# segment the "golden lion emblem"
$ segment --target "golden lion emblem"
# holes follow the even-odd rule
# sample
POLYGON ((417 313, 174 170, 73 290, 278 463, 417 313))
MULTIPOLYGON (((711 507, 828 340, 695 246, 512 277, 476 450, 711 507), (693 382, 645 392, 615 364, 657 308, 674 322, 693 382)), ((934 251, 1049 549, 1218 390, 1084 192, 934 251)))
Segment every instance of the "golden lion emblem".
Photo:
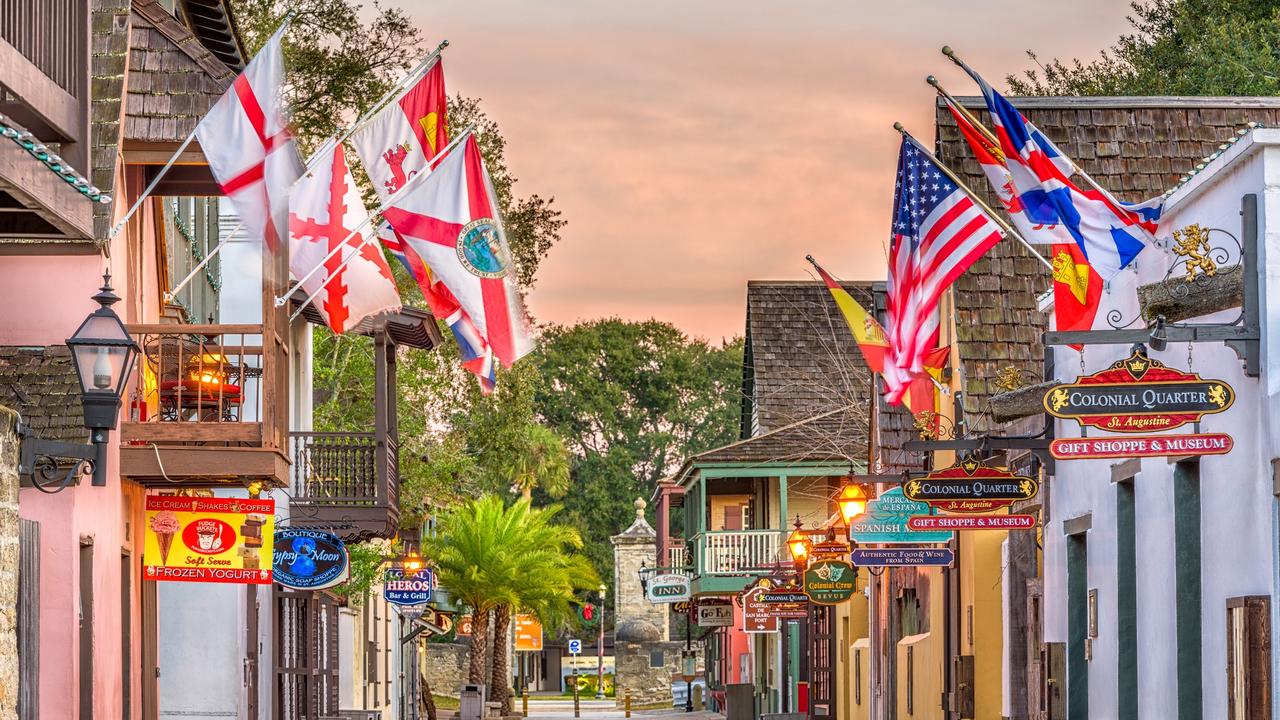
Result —
POLYGON ((1050 403, 1052 410, 1056 412, 1061 410, 1064 406, 1068 404, 1068 399, 1069 393, 1067 389, 1063 388, 1056 388, 1051 392, 1050 399, 1050 403))
POLYGON ((1179 257, 1186 257, 1185 267, 1186 271, 1185 281, 1189 283, 1194 281, 1199 273, 1207 277, 1212 277, 1216 275, 1217 264, 1208 256, 1211 251, 1208 238, 1208 230, 1197 224, 1191 224, 1180 230, 1175 230, 1173 234, 1175 243, 1173 249, 1174 253, 1179 257))
POLYGON ((1208 399, 1220 408, 1224 407, 1226 403, 1226 390, 1221 384, 1215 384, 1210 387, 1208 394, 1208 399))

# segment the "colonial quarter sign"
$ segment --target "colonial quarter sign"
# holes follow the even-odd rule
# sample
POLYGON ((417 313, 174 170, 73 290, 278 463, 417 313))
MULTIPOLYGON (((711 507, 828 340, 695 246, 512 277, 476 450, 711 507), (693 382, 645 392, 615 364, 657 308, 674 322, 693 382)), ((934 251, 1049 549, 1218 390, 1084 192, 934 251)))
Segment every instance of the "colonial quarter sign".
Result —
POLYGON ((1108 369, 1078 378, 1075 382, 1056 386, 1046 393, 1043 402, 1046 411, 1058 418, 1073 419, 1083 425, 1119 433, 1137 433, 1172 429, 1198 421, 1205 415, 1223 412, 1233 404, 1235 397, 1234 389, 1224 381, 1202 379, 1199 375, 1173 369, 1147 357, 1144 348, 1139 344, 1128 358, 1112 364, 1108 369))
MULTIPOLYGON (((908 499, 927 503, 934 508, 947 512, 971 514, 988 512, 1011 505, 1015 501, 1032 498, 1038 493, 1038 484, 1035 479, 1014 474, 1006 468, 986 465, 971 457, 953 466, 934 471, 924 477, 912 479, 903 484, 903 493, 908 499)), ((943 525, 934 525, 927 529, 943 529, 943 525)), ((911 529, 926 529, 914 525, 911 529)))

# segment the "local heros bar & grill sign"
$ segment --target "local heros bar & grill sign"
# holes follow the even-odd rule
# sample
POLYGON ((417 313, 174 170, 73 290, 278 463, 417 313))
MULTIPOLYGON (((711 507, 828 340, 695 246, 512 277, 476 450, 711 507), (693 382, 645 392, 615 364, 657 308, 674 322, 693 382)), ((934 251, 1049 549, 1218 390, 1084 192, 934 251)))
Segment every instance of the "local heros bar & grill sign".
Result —
POLYGON ((337 536, 324 531, 299 528, 281 528, 274 533, 273 569, 274 581, 285 587, 302 590, 314 590, 332 587, 346 581, 348 574, 348 554, 344 544, 337 536))
MULTIPOLYGON (((1128 358, 1114 363, 1106 370, 1080 377, 1073 383, 1056 386, 1048 391, 1042 401, 1046 411, 1055 417, 1075 420, 1084 426, 1120 433, 1137 433, 1168 430, 1199 421, 1203 416, 1222 412, 1231 407, 1236 396, 1233 388, 1224 381, 1202 379, 1199 375, 1175 370, 1147 357, 1142 346, 1137 346, 1128 358)), ((1078 454, 1067 457, 1086 457, 1078 454)))
POLYGON ((147 580, 255 584, 271 584, 273 580, 272 565, 274 518, 274 501, 270 499, 220 498, 154 495, 146 498, 146 523, 144 543, 144 576, 147 580))

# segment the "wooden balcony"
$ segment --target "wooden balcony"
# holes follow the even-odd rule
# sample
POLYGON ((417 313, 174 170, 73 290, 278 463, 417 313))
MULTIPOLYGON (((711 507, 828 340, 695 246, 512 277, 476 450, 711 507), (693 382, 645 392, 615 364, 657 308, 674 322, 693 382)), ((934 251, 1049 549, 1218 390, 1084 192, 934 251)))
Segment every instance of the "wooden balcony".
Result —
POLYGON ((398 449, 394 438, 378 432, 293 432, 290 437, 290 459, 292 463, 292 494, 290 504, 290 525, 294 527, 310 527, 331 531, 346 541, 395 536, 399 522, 398 487, 398 449))
POLYGON ((716 531, 703 533, 693 538, 697 556, 697 575, 751 575, 766 574, 773 571, 779 562, 784 560, 783 530, 762 530, 716 531))
POLYGON ((263 347, 263 325, 204 325, 162 324, 129 326, 142 351, 121 429, 121 474, 143 484, 201 487, 262 482, 269 487, 283 487, 289 480, 287 449, 287 387, 283 345, 277 338, 263 347))

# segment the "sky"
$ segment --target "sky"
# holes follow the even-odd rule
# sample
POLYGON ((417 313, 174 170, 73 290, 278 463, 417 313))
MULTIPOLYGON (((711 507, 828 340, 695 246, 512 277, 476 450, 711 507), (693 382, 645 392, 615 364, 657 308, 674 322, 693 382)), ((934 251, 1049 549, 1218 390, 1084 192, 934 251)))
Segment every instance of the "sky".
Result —
POLYGON ((450 91, 480 98, 507 138, 507 162, 518 179, 517 193, 551 196, 570 224, 543 262, 526 302, 538 322, 568 323, 608 315, 637 321, 655 317, 712 342, 744 333, 746 280, 811 278, 807 253, 842 280, 882 279, 899 137, 891 125, 899 120, 930 146, 935 93, 923 80, 932 73, 955 95, 977 94, 974 84, 938 51, 946 43, 1000 89, 1006 76, 1032 66, 1024 51, 1032 48, 1043 58, 1091 58, 1127 31, 1128 4, 1119 0, 1079 0, 1069 3, 1034 0, 786 0, 651 0, 642 4, 609 0, 397 0, 418 21, 428 44, 450 39, 445 61, 450 91))

